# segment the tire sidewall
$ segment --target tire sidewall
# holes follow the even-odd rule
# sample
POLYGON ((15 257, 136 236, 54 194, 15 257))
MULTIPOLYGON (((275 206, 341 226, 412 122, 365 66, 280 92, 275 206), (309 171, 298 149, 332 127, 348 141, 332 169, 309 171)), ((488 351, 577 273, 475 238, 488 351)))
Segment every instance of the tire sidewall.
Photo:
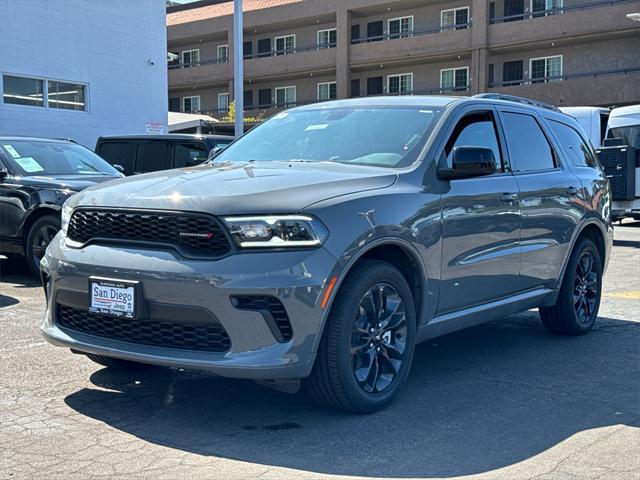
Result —
POLYGON ((565 314, 570 315, 573 326, 577 332, 581 333, 589 331, 593 326, 597 317, 601 300, 602 292, 602 261, 599 253, 594 243, 587 239, 583 239, 576 248, 570 262, 569 268, 565 277, 562 294, 566 303, 566 309, 565 314), (596 264, 597 274, 597 296, 594 311, 592 318, 588 324, 581 323, 578 319, 573 303, 574 284, 576 275, 576 270, 578 263, 582 257, 587 252, 592 254, 596 264))
POLYGON ((338 348, 337 363, 342 385, 345 387, 345 393, 351 403, 363 411, 374 411, 391 402, 397 395, 404 384, 409 372, 413 358, 416 333, 416 318, 415 307, 410 288, 401 273, 392 265, 381 262, 377 262, 370 267, 360 279, 354 284, 348 298, 340 298, 344 318, 335 324, 340 329, 339 336, 341 343, 338 348), (371 394, 364 391, 358 384, 353 372, 350 350, 351 337, 357 310, 361 299, 367 291, 378 283, 387 283, 395 288, 405 305, 407 324, 407 338, 405 354, 401 368, 390 386, 382 392, 371 394))
POLYGON ((36 220, 30 228, 26 239, 25 250, 26 261, 31 272, 35 275, 39 275, 39 265, 34 262, 33 255, 33 239, 37 231, 45 225, 50 225, 55 227, 59 232, 60 228, 60 219, 53 215, 47 215, 36 220))

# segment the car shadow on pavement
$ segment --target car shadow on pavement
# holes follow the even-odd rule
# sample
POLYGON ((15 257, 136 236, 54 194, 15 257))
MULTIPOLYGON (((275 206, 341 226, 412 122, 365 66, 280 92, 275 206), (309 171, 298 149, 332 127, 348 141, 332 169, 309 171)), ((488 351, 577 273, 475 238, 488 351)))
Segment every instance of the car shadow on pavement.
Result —
POLYGON ((407 387, 389 409, 372 415, 353 415, 322 409, 302 394, 291 395, 268 390, 250 382, 224 379, 203 373, 151 367, 132 374, 100 369, 90 377, 96 388, 86 388, 69 395, 64 402, 74 410, 149 442, 201 455, 230 458, 248 462, 326 474, 386 477, 448 477, 480 473, 515 464, 541 453, 577 433, 615 424, 637 425, 640 414, 637 400, 640 388, 632 379, 638 378, 637 349, 640 324, 602 317, 593 333, 580 337, 551 336, 539 324, 536 312, 527 312, 419 345, 407 387))
POLYGON ((5 282, 15 284, 19 288, 28 288, 41 285, 41 282, 39 278, 31 274, 25 261, 20 258, 13 258, 9 259, 0 255, 0 282, 5 282))

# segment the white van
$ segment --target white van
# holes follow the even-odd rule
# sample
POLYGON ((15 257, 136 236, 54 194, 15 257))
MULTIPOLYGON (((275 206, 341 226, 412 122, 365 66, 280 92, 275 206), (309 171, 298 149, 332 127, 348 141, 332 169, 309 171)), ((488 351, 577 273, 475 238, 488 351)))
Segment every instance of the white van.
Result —
POLYGON ((602 146, 602 141, 605 137, 610 112, 608 108, 598 107, 559 107, 562 112, 575 118, 585 131, 594 147, 598 148, 602 146))

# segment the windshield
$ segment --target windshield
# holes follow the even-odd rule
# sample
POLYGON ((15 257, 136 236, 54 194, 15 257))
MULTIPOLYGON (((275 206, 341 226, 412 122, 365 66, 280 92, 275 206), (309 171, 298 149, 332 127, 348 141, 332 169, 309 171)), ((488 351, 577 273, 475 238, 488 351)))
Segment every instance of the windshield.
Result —
POLYGON ((373 107, 323 108, 296 110, 279 113, 232 144, 214 158, 213 162, 282 161, 331 162, 396 168, 411 165, 418 157, 419 153, 443 109, 435 107, 404 106, 400 107, 373 107))
POLYGON ((635 148, 640 148, 640 125, 633 125, 630 126, 611 128, 608 133, 608 138, 620 138, 623 140, 623 144, 631 146, 635 148))
POLYGON ((117 177, 122 175, 105 161, 89 150, 77 144, 69 143, 21 140, 0 141, 0 151, 19 176, 33 176, 72 175, 101 176, 105 175, 117 177))

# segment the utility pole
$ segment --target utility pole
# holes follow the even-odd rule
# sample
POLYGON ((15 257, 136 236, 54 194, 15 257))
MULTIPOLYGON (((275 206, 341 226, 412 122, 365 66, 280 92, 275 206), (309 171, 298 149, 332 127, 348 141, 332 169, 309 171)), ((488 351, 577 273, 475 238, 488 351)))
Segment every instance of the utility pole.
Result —
POLYGON ((243 87, 244 83, 243 62, 243 4, 242 0, 234 0, 234 90, 235 112, 235 132, 236 138, 244 133, 244 104, 243 87))

